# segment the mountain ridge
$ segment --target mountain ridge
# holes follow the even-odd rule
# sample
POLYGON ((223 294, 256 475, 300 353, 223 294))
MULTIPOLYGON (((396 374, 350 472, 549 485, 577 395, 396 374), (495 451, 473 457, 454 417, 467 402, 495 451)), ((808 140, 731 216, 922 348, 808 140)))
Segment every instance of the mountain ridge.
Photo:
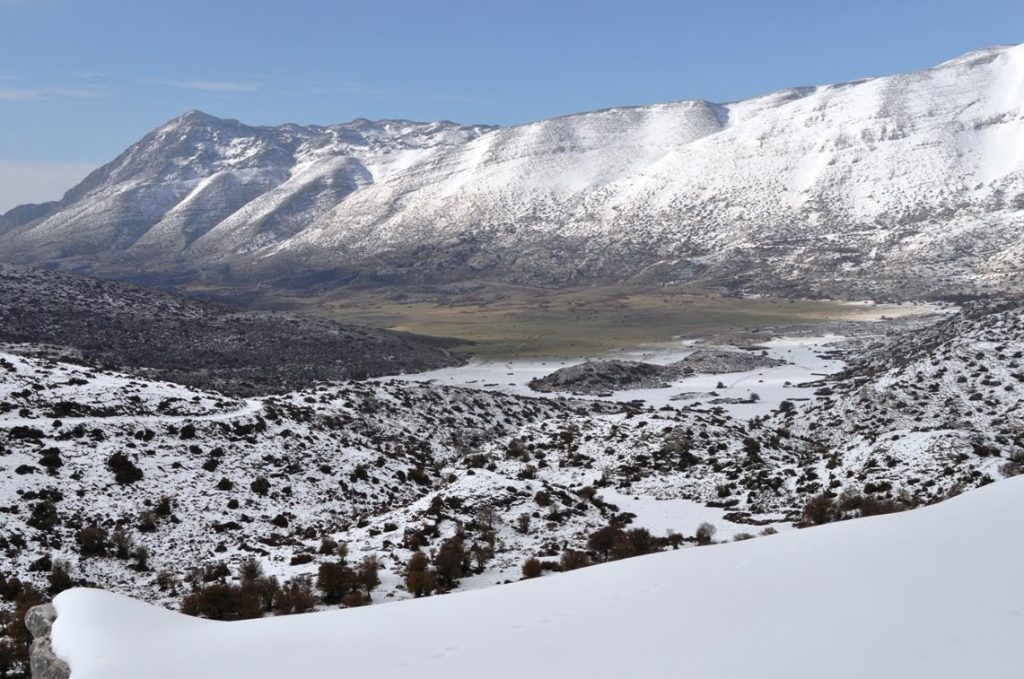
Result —
POLYGON ((697 99, 585 112, 509 127, 360 119, 338 125, 255 127, 192 110, 159 127, 49 207, 19 207, 0 218, 0 258, 119 277, 171 281, 207 280, 244 285, 305 271, 338 283, 432 283, 487 279, 505 283, 556 286, 608 283, 681 284, 749 293, 902 299, 978 294, 1022 287, 1024 266, 1024 148, 1024 45, 979 49, 922 71, 782 90, 724 105, 697 99))

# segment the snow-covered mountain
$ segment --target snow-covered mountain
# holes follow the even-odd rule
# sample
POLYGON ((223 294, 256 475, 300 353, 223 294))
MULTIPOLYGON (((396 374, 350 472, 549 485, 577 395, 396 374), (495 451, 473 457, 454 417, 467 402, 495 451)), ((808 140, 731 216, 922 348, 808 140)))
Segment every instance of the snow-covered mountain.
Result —
POLYGON ((31 253, 35 259, 94 260, 111 251, 124 261, 151 263, 164 270, 180 259, 200 262, 205 255, 242 255, 288 239, 356 190, 384 176, 426 159, 448 146, 463 143, 491 129, 485 126, 462 126, 447 122, 422 124, 405 121, 355 121, 330 127, 287 125, 272 128, 248 126, 234 120, 225 120, 192 110, 153 131, 108 164, 95 171, 57 202, 40 206, 16 208, 0 219, 0 233, 6 233, 0 252, 14 261, 26 261, 18 254, 31 253))
POLYGON ((390 281, 487 279, 553 284, 625 280, 642 283, 688 282, 757 291, 856 296, 912 297, 1021 287, 1024 238, 1024 45, 980 50, 920 72, 817 87, 802 87, 729 104, 692 101, 582 113, 509 128, 361 121, 329 127, 254 128, 192 112, 157 129, 52 205, 17 208, 0 220, 0 256, 128 276, 164 274, 170 281, 199 276, 228 281, 301 277, 342 282, 357 278, 390 281))

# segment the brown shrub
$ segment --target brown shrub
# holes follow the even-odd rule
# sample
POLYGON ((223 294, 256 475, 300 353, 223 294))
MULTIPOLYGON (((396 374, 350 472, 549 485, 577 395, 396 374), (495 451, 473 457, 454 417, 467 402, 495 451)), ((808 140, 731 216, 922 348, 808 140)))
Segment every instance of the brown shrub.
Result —
POLYGON ((296 576, 275 592, 273 599, 273 609, 276 615, 285 615, 309 612, 316 604, 316 598, 312 590, 311 579, 307 576, 296 576))
POLYGON ((835 520, 838 514, 837 508, 831 496, 823 493, 812 498, 806 503, 803 509, 803 516, 805 521, 812 525, 821 525, 835 520))
POLYGON ((344 596, 358 585, 356 573, 343 562, 321 563, 318 573, 316 584, 323 597, 324 604, 336 604, 341 602, 344 596))
POLYGON ((563 571, 569 571, 585 567, 590 565, 590 559, 586 552, 571 549, 567 549, 563 554, 560 560, 560 566, 563 571))
POLYGON ((522 567, 522 574, 524 579, 530 579, 535 578, 541 575, 543 571, 543 565, 537 558, 531 557, 525 561, 522 567))

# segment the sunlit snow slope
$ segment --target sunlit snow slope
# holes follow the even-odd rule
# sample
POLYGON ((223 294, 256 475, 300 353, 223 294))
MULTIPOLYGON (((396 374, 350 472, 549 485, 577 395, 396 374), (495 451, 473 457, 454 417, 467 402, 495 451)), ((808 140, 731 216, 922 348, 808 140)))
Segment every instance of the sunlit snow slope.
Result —
POLYGON ((195 619, 94 590, 76 589, 58 595, 53 641, 56 653, 70 662, 75 679, 243 677, 247 679, 352 676, 432 678, 458 676, 515 677, 742 677, 789 678, 851 677, 1009 678, 1020 676, 1019 640, 1024 636, 1024 583, 1019 574, 1024 552, 1024 478, 1014 478, 925 509, 783 534, 760 540, 647 556, 511 586, 382 606, 246 622, 221 623, 195 619))
POLYGON ((314 280, 443 281, 487 278, 521 283, 572 284, 588 282, 696 283, 763 292, 902 298, 1024 286, 1024 45, 979 50, 923 71, 831 85, 795 88, 725 105, 696 100, 586 112, 508 128, 362 121, 328 127, 251 127, 193 112, 162 126, 75 188, 59 203, 18 208, 0 218, 0 256, 119 274, 244 281, 311 276, 314 280))

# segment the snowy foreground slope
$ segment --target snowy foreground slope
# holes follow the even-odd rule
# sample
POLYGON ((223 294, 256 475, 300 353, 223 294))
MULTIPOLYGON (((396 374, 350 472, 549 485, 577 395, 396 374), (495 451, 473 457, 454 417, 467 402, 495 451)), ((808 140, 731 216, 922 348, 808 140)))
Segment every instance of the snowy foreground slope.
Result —
POLYGON ((363 120, 327 127, 254 127, 192 111, 161 126, 53 204, 19 207, 0 217, 0 254, 4 259, 163 280, 296 283, 497 280, 533 284, 572 284, 598 282, 673 283, 828 296, 906 298, 1020 287, 1024 216, 1024 45, 979 50, 922 71, 831 85, 795 88, 725 105, 696 100, 586 112, 508 128, 363 120))
POLYGON ((261 678, 362 676, 431 678, 456 676, 521 677, 852 677, 1008 678, 1020 676, 1019 640, 1024 636, 1024 583, 1019 576, 1024 553, 1024 477, 1000 482, 928 508, 779 535, 755 541, 643 557, 506 587, 369 608, 225 624, 194 619, 115 595, 88 589, 71 590, 57 596, 53 643, 55 652, 70 663, 75 679, 261 678))

